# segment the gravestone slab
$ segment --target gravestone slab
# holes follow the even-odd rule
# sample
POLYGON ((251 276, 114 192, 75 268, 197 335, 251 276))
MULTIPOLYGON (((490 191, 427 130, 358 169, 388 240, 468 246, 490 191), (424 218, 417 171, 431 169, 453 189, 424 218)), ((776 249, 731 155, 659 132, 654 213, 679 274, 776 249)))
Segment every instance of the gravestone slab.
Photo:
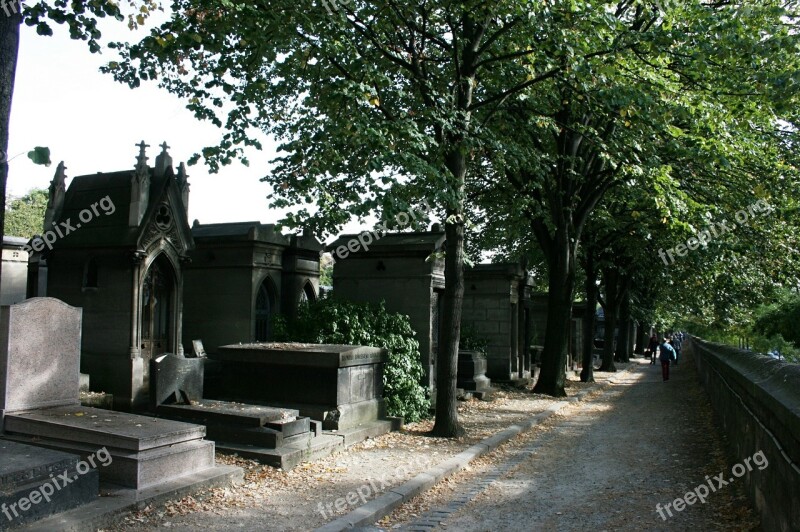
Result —
POLYGON ((150 361, 150 391, 151 407, 155 408, 161 404, 182 403, 188 404, 202 399, 203 393, 204 369, 204 360, 200 358, 187 358, 173 354, 166 354, 150 361))
POLYGON ((56 406, 79 404, 79 378, 82 311, 54 298, 33 298, 16 305, 0 307, 0 422, 6 413, 56 406))

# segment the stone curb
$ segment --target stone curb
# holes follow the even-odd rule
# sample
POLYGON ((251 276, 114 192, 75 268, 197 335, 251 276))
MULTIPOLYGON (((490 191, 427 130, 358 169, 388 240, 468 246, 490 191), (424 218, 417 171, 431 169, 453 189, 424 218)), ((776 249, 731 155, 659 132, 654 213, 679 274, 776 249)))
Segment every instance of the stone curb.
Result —
MULTIPOLYGON (((436 466, 396 487, 356 509, 316 529, 315 532, 336 532, 369 525, 392 512, 397 507, 434 486, 438 482, 464 468, 472 461, 486 454, 514 437, 535 427, 570 404, 580 401, 587 395, 616 382, 617 378, 611 378, 607 382, 596 384, 550 406, 542 412, 516 424, 510 426, 472 446, 436 466)), ((618 374, 629 372, 633 365, 618 374)))

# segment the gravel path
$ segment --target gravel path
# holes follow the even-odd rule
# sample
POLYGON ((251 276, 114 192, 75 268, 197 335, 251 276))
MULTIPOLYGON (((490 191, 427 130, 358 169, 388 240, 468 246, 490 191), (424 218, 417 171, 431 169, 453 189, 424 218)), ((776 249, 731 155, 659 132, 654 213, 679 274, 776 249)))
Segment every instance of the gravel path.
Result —
MULTIPOLYGON (((709 405, 698 384, 692 361, 688 359, 673 369, 669 382, 661 382, 660 367, 640 362, 628 373, 618 375, 616 383, 593 398, 572 407, 547 427, 524 434, 499 449, 496 456, 477 462, 472 470, 460 474, 400 508, 379 523, 381 529, 482 531, 519 530, 754 530, 759 525, 741 491, 741 479, 711 493, 704 504, 697 502, 662 519, 655 509, 658 502, 664 507, 723 471, 728 479, 733 464, 727 462, 719 434, 713 424, 709 405)), ((738 463, 748 457, 735 457, 738 463)))

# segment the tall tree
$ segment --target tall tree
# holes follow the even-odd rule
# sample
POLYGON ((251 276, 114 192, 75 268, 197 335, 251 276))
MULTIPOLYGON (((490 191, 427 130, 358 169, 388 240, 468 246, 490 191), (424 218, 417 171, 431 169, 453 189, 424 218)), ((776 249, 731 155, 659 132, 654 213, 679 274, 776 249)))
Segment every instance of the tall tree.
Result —
MULTIPOLYGON (((343 5, 332 17, 322 8, 298 11, 292 3, 177 2, 173 19, 136 46, 120 46, 122 58, 108 68, 119 79, 135 86, 142 79, 157 78, 163 87, 189 98, 196 114, 226 128, 221 143, 202 152, 212 169, 240 155, 242 146, 259 144, 246 133, 251 126, 274 134, 284 142, 276 170, 266 179, 274 185, 273 206, 314 205, 314 212, 305 208, 289 216, 285 222, 333 232, 352 216, 360 217, 377 208, 388 221, 414 201, 425 197, 436 203, 445 221, 446 243, 443 344, 437 366, 437 413, 434 434, 450 436, 460 433, 455 402, 455 382, 462 296, 466 201, 465 185, 470 164, 494 133, 485 127, 490 117, 505 103, 571 66, 551 53, 563 51, 548 41, 570 22, 571 3, 533 4, 524 1, 397 4, 393 2, 361 2, 343 5)), ((605 48, 577 52, 602 56, 613 51, 605 48)), ((595 22, 605 17, 597 12, 595 22)), ((585 19, 583 29, 592 27, 585 19)))
MULTIPOLYGON (((18 56, 21 23, 34 27, 39 35, 50 37, 53 33, 50 23, 67 24, 71 38, 86 41, 90 51, 95 53, 100 51, 99 41, 101 34, 97 27, 97 19, 108 17, 124 20, 118 4, 113 0, 71 1, 42 1, 22 4, 21 0, 10 0, 2 3, 3 12, 0 16, 0 243, 4 234, 6 198, 6 187, 9 169, 9 127, 18 56)), ((131 1, 132 5, 139 8, 137 14, 129 18, 129 26, 133 27, 144 22, 146 15, 153 9, 157 9, 157 3, 152 0, 144 0, 139 7, 139 2, 131 1)))

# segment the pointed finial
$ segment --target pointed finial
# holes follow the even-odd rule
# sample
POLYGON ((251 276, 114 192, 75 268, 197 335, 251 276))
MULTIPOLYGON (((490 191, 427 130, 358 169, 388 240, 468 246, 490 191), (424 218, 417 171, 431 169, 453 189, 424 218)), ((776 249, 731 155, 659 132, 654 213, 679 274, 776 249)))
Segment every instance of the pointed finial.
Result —
POLYGON ((66 177, 65 171, 67 167, 65 165, 63 160, 58 165, 56 171, 54 175, 53 182, 59 182, 63 184, 66 177))
POLYGON ((179 184, 188 186, 188 176, 184 162, 180 162, 177 175, 179 184))
POLYGON ((136 168, 139 169, 146 168, 147 164, 146 148, 150 146, 143 140, 139 144, 135 145, 140 148, 137 159, 137 163, 136 168))
POLYGON ((155 171, 156 175, 163 176, 167 169, 172 167, 172 159, 167 150, 170 148, 165 141, 159 146, 162 148, 162 152, 156 157, 155 167, 155 171))

